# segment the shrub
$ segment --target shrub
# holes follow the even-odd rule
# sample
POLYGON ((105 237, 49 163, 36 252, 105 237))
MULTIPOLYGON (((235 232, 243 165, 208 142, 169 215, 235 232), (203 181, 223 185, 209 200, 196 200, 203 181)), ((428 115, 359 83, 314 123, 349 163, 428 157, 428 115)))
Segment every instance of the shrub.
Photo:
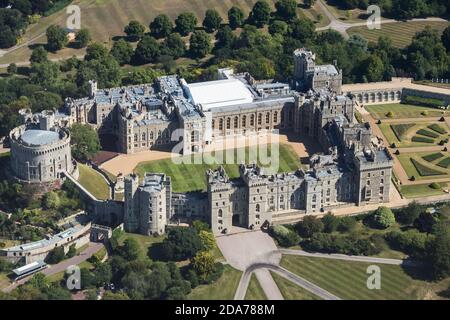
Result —
POLYGON ((413 136, 411 140, 413 142, 431 143, 434 143, 434 140, 430 138, 419 136, 413 136))
POLYGON ((402 103, 414 105, 424 106, 436 108, 445 105, 444 101, 438 99, 424 98, 417 96, 409 95, 405 97, 404 98, 402 103))
POLYGON ((438 183, 434 182, 429 185, 430 187, 430 188, 437 190, 440 190, 441 188, 441 187, 438 183))
POLYGON ((356 228, 357 222, 356 218, 348 216, 349 217, 343 217, 339 219, 338 231, 343 232, 350 232, 354 230, 356 228))
POLYGON ((380 249, 369 239, 361 238, 350 237, 350 236, 326 234, 327 233, 316 233, 309 239, 302 242, 302 246, 306 249, 310 251, 322 252, 327 253, 335 253, 353 255, 373 255, 379 253, 380 249))
POLYGON ((395 217, 391 209, 383 206, 377 209, 374 213, 371 218, 371 224, 375 227, 381 229, 385 229, 391 226, 395 223, 395 217))
POLYGON ((421 129, 416 132, 416 133, 421 135, 433 138, 435 138, 439 137, 439 135, 435 133, 424 129, 421 129))
POLYGON ((411 202, 408 206, 401 209, 395 212, 395 215, 396 221, 404 225, 409 225, 413 223, 418 217, 422 211, 422 207, 416 202, 411 202))
POLYGON ((393 231, 388 233, 385 237, 387 241, 392 249, 401 251, 415 258, 424 258, 426 254, 426 245, 429 240, 429 236, 416 230, 412 229, 404 232, 398 231, 393 231))
POLYGON ((322 232, 324 226, 321 220, 315 218, 317 217, 313 216, 306 216, 303 220, 297 223, 296 228, 299 235, 306 238, 310 237, 315 233, 322 232))
POLYGON ((392 118, 393 116, 394 118, 394 113, 391 111, 389 111, 386 115, 386 117, 392 118))
POLYGON ((339 225, 340 220, 337 217, 330 213, 328 213, 322 218, 322 222, 324 226, 324 232, 329 233, 336 231, 339 225))
POLYGON ((296 245, 300 242, 300 238, 296 232, 287 228, 287 227, 281 225, 278 225, 271 227, 271 235, 276 239, 280 246, 285 247, 290 247, 296 245))

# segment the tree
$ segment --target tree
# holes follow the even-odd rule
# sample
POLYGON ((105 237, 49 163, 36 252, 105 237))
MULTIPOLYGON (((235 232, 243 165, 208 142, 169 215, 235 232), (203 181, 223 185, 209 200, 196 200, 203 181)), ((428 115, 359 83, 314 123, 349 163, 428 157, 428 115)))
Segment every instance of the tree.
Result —
POLYGON ((120 65, 129 64, 131 60, 134 53, 134 51, 131 45, 123 39, 119 39, 118 41, 114 43, 111 49, 110 53, 117 61, 120 65))
POLYGON ((130 300, 129 296, 124 292, 122 291, 118 292, 106 291, 104 295, 103 296, 103 300, 130 300))
POLYGON ((321 220, 324 226, 324 227, 323 231, 327 233, 332 233, 336 231, 339 225, 339 218, 338 218, 331 213, 327 213, 327 214, 323 216, 321 220))
POLYGON ((414 227, 416 227, 419 231, 428 233, 432 233, 434 225, 437 223, 437 219, 432 213, 428 212, 421 212, 418 217, 414 222, 414 227))
POLYGON ((241 27, 244 21, 244 14, 242 10, 238 7, 234 6, 228 10, 228 16, 229 24, 230 28, 234 30, 237 28, 241 27))
POLYGON ((152 35, 156 38, 162 38, 166 37, 170 35, 174 27, 174 26, 170 18, 165 14, 159 14, 150 24, 150 31, 152 35))
POLYGON ((215 264, 215 260, 211 253, 206 251, 200 251, 202 252, 198 252, 192 260, 192 265, 194 269, 201 279, 204 280, 210 276, 213 273, 215 264))
POLYGON ((120 251, 122 256, 127 260, 130 261, 135 260, 141 255, 141 251, 138 242, 133 238, 127 238, 124 242, 123 246, 120 247, 120 251))
POLYGON ((217 10, 212 9, 208 9, 207 11, 206 9, 205 17, 203 21, 203 26, 207 32, 211 33, 212 32, 219 29, 223 19, 217 11, 217 10))
POLYGON ((134 55, 136 62, 140 64, 144 64, 148 63, 155 62, 160 53, 159 45, 155 38, 148 36, 144 36, 137 46, 134 55))
POLYGON ((270 23, 269 28, 269 33, 272 35, 279 34, 284 35, 287 33, 288 29, 288 25, 286 22, 278 20, 274 20, 270 23))
POLYGON ((58 195, 55 191, 51 191, 47 193, 46 193, 43 198, 43 204, 46 209, 56 209, 62 204, 58 195))
POLYGON ((71 245, 70 246, 68 252, 66 254, 66 258, 71 258, 75 256, 77 252, 76 247, 76 246, 77 245, 73 244, 71 245))
POLYGON ((194 228, 178 228, 174 229, 170 229, 168 233, 167 238, 162 242, 161 248, 162 256, 167 260, 178 261, 191 258, 195 256, 199 251, 204 249, 201 239, 198 234, 194 228))
MULTIPOLYGON (((31 83, 47 87, 54 85, 59 74, 59 69, 57 64, 50 61, 46 61, 41 63, 33 63, 31 67, 30 77, 31 83)), ((54 93, 48 92, 44 92, 46 93, 55 95, 54 93)), ((60 104, 58 108, 62 105, 60 104)))
POLYGON ((95 278, 91 271, 87 268, 86 269, 85 267, 80 269, 80 283, 81 289, 85 289, 94 287, 95 285, 95 278))
POLYGON ((260 0, 255 3, 250 14, 249 19, 252 24, 259 28, 261 28, 266 24, 269 22, 270 17, 271 9, 268 3, 264 0, 260 0))
POLYGON ((296 232, 282 225, 276 225, 272 227, 271 226, 270 232, 271 230, 271 235, 275 238, 280 246, 286 247, 290 247, 296 245, 300 242, 300 238, 296 232))
POLYGON ((41 45, 40 45, 35 48, 34 48, 30 57, 30 61, 32 64, 35 63, 40 63, 47 62, 48 60, 48 56, 47 52, 43 46, 41 45))
POLYGON ((198 30, 193 32, 190 38, 190 46, 189 51, 190 55, 194 58, 202 58, 206 56, 210 52, 212 48, 211 40, 210 36, 204 31, 202 30, 198 30))
POLYGON ((83 48, 87 46, 91 40, 91 37, 89 29, 83 28, 77 32, 75 39, 77 43, 77 47, 79 48, 83 48))
POLYGON ((14 63, 10 63, 12 64, 9 64, 7 68, 7 72, 12 75, 17 73, 18 69, 16 64, 14 63))
POLYGON ((57 25, 52 25, 47 28, 46 32, 47 40, 47 47, 49 51, 57 51, 61 49, 66 46, 68 42, 67 33, 63 28, 57 25))
POLYGON ((95 269, 93 273, 94 274, 95 280, 97 286, 103 286, 106 284, 110 283, 112 278, 112 272, 111 267, 109 264, 105 263, 100 263, 95 269))
POLYGON ((236 39, 236 37, 229 26, 222 26, 218 31, 216 34, 216 40, 217 40, 216 44, 216 48, 222 48, 226 47, 231 48, 233 45, 236 39))
POLYGON ((163 43, 161 50, 162 54, 168 55, 176 59, 185 55, 186 51, 186 45, 179 33, 173 33, 166 37, 166 38, 163 43))
POLYGON ((372 216, 372 222, 374 227, 382 229, 385 229, 395 224, 395 217, 391 209, 383 206, 381 206, 376 210, 372 216))
POLYGON ((370 55, 366 61, 365 64, 366 75, 368 79, 370 82, 374 82, 381 81, 383 78, 385 68, 382 60, 376 55, 370 55))
POLYGON ((71 134, 71 138, 72 152, 74 157, 79 160, 85 161, 93 157, 100 149, 100 143, 99 139, 98 134, 91 126, 77 123, 75 123, 70 130, 71 134))
POLYGON ((281 0, 275 3, 276 12, 277 16, 286 20, 290 20, 296 17, 297 4, 296 0, 281 0))
POLYGON ((303 43, 314 38, 315 34, 315 27, 313 22, 309 19, 295 19, 290 25, 291 32, 291 36, 295 39, 299 40, 303 43))
POLYGON ((65 257, 65 254, 64 249, 62 246, 58 246, 50 251, 46 259, 46 262, 50 264, 57 264, 62 261, 65 257))
POLYGON ((441 40, 443 44, 447 51, 448 52, 450 53, 450 26, 444 30, 444 31, 441 37, 441 40))
POLYGON ((422 211, 422 208, 416 201, 409 203, 407 207, 401 209, 397 212, 395 214, 396 220, 400 223, 404 225, 411 225, 419 216, 422 211))
POLYGON ((201 240, 203 247, 205 250, 209 251, 213 250, 216 246, 216 243, 215 238, 212 232, 203 230, 202 229, 199 233, 199 236, 201 240))
POLYGON ((321 220, 318 219, 314 216, 305 216, 303 220, 297 223, 296 226, 297 231, 301 237, 310 238, 313 234, 318 233, 323 231, 324 226, 321 220))
POLYGON ((140 23, 139 21, 133 20, 129 22, 129 23, 124 29, 125 34, 133 41, 136 41, 143 37, 145 30, 145 26, 140 23))
POLYGON ((98 83, 99 88, 106 88, 119 86, 121 82, 121 78, 122 74, 118 63, 115 58, 108 54, 106 56, 99 59, 95 59, 81 62, 78 68, 76 76, 76 82, 77 86, 82 88, 83 91, 88 91, 89 80, 96 79, 98 83))
POLYGON ((305 7, 308 8, 310 8, 314 5, 315 1, 316 0, 304 0, 304 2, 303 2, 305 7))
POLYGON ((95 42, 87 46, 85 58, 84 56, 85 61, 96 60, 102 59, 107 57, 108 55, 108 49, 103 45, 99 43, 95 42))
POLYGON ((437 279, 442 279, 450 276, 450 234, 447 228, 440 228, 435 236, 434 240, 430 241, 427 249, 432 267, 434 277, 437 279))
POLYGON ((17 44, 17 38, 13 31, 12 31, 10 27, 6 26, 0 26, 0 48, 2 49, 9 48, 17 44))
POLYGON ((153 83, 154 80, 158 77, 162 75, 160 72, 151 68, 139 68, 138 70, 134 70, 123 80, 124 84, 129 85, 133 85, 145 83, 153 83))
POLYGON ((195 15, 193 13, 189 12, 183 12, 176 18, 175 23, 177 32, 178 32, 183 36, 187 36, 190 32, 194 31, 195 28, 197 24, 197 19, 195 15))

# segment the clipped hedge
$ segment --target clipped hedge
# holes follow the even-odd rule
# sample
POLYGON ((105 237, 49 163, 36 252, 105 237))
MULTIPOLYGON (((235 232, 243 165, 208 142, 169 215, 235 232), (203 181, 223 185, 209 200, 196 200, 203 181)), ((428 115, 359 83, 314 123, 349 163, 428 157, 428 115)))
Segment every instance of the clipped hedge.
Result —
POLYGON ((428 162, 432 162, 440 158, 444 157, 444 154, 443 154, 439 152, 440 153, 435 153, 427 155, 422 157, 422 159, 426 160, 428 162))
POLYGON ((413 142, 431 143, 434 143, 434 140, 433 139, 421 136, 413 136, 411 140, 413 142))
POLYGON ((410 160, 416 169, 418 173, 422 176, 430 176, 441 175, 445 173, 433 169, 426 166, 420 163, 416 160, 412 158, 410 160))
POLYGON ((411 95, 409 95, 405 97, 404 96, 403 103, 408 104, 414 105, 425 106, 435 108, 442 106, 445 106, 445 102, 442 100, 429 98, 425 98, 417 96, 411 95))
POLYGON ((438 163, 436 164, 439 166, 443 168, 447 168, 446 169, 450 167, 450 157, 448 157, 444 159, 438 163))
POLYGON ((421 129, 416 132, 416 133, 421 135, 433 138, 438 138, 439 136, 439 135, 431 131, 423 129, 421 129))
POLYGON ((447 130, 439 125, 435 123, 430 125, 429 124, 428 128, 431 129, 436 132, 440 134, 446 134, 447 132, 447 130))

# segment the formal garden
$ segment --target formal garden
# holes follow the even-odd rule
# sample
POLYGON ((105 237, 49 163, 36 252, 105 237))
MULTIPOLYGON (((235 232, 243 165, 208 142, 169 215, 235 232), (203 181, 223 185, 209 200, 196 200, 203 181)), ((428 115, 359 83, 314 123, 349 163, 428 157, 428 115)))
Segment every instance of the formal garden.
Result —
POLYGON ((404 123, 391 122, 383 120, 379 126, 383 134, 386 138, 390 146, 397 148, 432 146, 443 146, 448 142, 449 136, 449 129, 445 122, 407 122, 406 119, 404 123))
POLYGON ((394 104, 389 104, 375 105, 365 106, 365 109, 376 119, 397 119, 420 118, 437 117, 449 115, 449 111, 440 110, 438 108, 420 105, 416 105, 404 103, 398 103, 394 104))
POLYGON ((443 179, 447 178, 450 179, 450 152, 439 151, 437 152, 428 152, 406 153, 400 153, 397 157, 409 178, 414 181, 417 180, 443 179))

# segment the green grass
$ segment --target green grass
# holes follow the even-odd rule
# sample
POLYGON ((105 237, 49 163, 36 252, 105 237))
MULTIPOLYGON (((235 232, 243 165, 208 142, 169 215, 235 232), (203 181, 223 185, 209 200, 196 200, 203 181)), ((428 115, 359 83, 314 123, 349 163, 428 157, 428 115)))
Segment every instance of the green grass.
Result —
POLYGON ((425 129, 421 129, 416 132, 416 133, 421 135, 435 139, 435 138, 439 137, 439 134, 437 134, 431 131, 425 129))
POLYGON ((377 43, 380 36, 383 35, 389 36, 392 40, 394 47, 403 48, 410 44, 414 35, 418 32, 423 30, 426 26, 430 26, 441 34, 443 31, 449 24, 448 22, 429 22, 431 21, 423 22, 422 21, 416 22, 407 21, 409 22, 399 22, 384 24, 383 23, 381 29, 370 30, 365 26, 361 26, 353 27, 347 30, 348 35, 356 34, 360 34, 370 42, 377 43))
POLYGON ((187 296, 189 300, 231 300, 233 299, 239 283, 242 273, 228 265, 225 265, 223 274, 218 280, 211 284, 205 285, 201 285, 193 289, 191 293, 187 296))
POLYGON ((446 134, 447 132, 447 130, 438 124, 435 123, 430 125, 429 124, 428 128, 431 129, 440 134, 446 134))
POLYGON ((164 240, 165 236, 157 236, 159 237, 141 235, 139 234, 125 233, 120 237, 119 242, 121 246, 125 240, 128 239, 132 238, 136 240, 139 245, 141 252, 142 255, 146 257, 150 247, 154 244, 159 243, 160 243, 164 240))
POLYGON ((247 291, 245 296, 245 300, 267 300, 267 298, 259 282, 254 273, 251 276, 251 277, 247 291))
POLYGON ((425 156, 420 157, 428 162, 432 162, 445 156, 443 154, 439 152, 440 153, 435 153, 429 154, 425 156))
POLYGON ((367 269, 372 263, 367 263, 329 259, 292 256, 283 256, 281 265, 292 272, 310 281, 333 294, 343 299, 354 300, 411 300, 422 299, 436 292, 436 289, 448 282, 436 283, 432 283, 413 279, 401 266, 377 264, 381 271, 381 290, 369 290, 366 285, 368 277, 367 269))
POLYGON ((435 141, 435 140, 430 138, 419 136, 413 136, 411 139, 412 142, 429 143, 434 143, 435 141))
POLYGON ((441 161, 437 163, 437 165, 443 168, 448 169, 450 166, 450 157, 448 157, 446 158, 441 161))
MULTIPOLYGON (((203 162, 202 164, 175 164, 172 159, 165 159, 141 163, 135 168, 135 172, 142 178, 145 172, 164 173, 170 176, 172 180, 172 186, 173 192, 186 192, 200 190, 206 190, 206 181, 205 174, 208 169, 214 169, 218 167, 218 164, 207 164, 203 162)), ((279 144, 279 168, 278 172, 292 172, 296 170, 301 166, 297 155, 290 145, 279 144)), ((239 162, 235 160, 230 164, 225 164, 224 167, 229 177, 233 179, 239 177, 239 162)), ((247 164, 249 157, 249 148, 245 149, 245 157, 247 164)), ((192 163, 190 155, 182 158, 192 163)))
POLYGON ((8 277, 8 274, 4 272, 0 272, 0 289, 4 288, 10 285, 11 282, 10 281, 8 277))
POLYGON ((385 115, 391 110, 394 114, 394 118, 398 119, 401 118, 418 118, 435 117, 442 116, 442 112, 448 114, 448 111, 446 112, 439 109, 421 106, 405 104, 392 104, 376 105, 366 106, 367 111, 370 112, 375 119, 390 119, 385 115), (427 112, 426 117, 422 114, 425 110, 427 112))
POLYGON ((435 170, 419 162, 413 158, 410 159, 420 176, 427 176, 425 177, 432 176, 440 175, 444 174, 443 172, 435 170))
MULTIPOLYGON (((430 184, 422 184, 418 185, 406 185, 401 187, 401 192, 404 197, 409 199, 416 198, 431 196, 435 196, 444 194, 445 193, 441 190, 437 190, 430 187, 430 184)), ((441 187, 444 187, 446 185, 442 184, 441 183, 441 187)))
POLYGON ((276 273, 271 271, 271 274, 280 291, 282 295, 285 300, 321 300, 320 298, 309 292, 301 287, 286 279, 276 273))
POLYGON ((79 173, 79 177, 78 181, 93 195, 98 199, 104 200, 109 198, 109 187, 105 179, 97 172, 93 169, 83 164, 78 163, 79 173))
POLYGON ((410 128, 411 128, 416 124, 407 123, 405 124, 396 124, 390 125, 391 130, 393 131, 399 141, 403 141, 402 140, 404 136, 410 128))

